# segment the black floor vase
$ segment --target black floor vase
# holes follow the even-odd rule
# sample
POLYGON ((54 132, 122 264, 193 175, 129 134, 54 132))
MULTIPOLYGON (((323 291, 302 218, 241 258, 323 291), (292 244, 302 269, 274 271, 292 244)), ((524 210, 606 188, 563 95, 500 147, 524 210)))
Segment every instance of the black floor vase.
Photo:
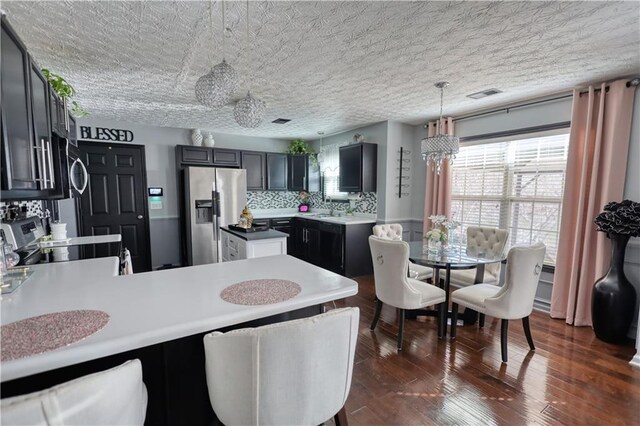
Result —
POLYGON ((606 275, 596 282, 592 295, 592 321, 594 332, 599 339, 611 343, 621 343, 627 340, 627 333, 632 322, 635 309, 636 295, 635 289, 626 277, 624 271, 625 250, 629 239, 629 235, 615 234, 608 234, 612 244, 612 252, 610 268, 606 275))

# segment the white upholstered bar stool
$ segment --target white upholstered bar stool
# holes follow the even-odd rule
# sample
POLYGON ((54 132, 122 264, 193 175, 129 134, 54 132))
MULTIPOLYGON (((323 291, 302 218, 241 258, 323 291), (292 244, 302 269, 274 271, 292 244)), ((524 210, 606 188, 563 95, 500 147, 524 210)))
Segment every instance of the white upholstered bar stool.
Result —
POLYGON ((402 351, 403 328, 406 309, 412 310, 438 304, 438 337, 443 338, 446 322, 444 317, 446 309, 445 305, 446 295, 445 291, 433 285, 407 277, 407 270, 409 262, 409 246, 406 242, 391 240, 370 236, 369 241, 373 264, 376 296, 376 308, 373 321, 371 325, 371 330, 375 329, 380 315, 383 302, 399 310, 398 323, 397 349, 402 351))
MULTIPOLYGON (((402 239, 403 229, 401 224, 382 224, 373 226, 373 235, 379 238, 387 239, 397 241, 401 241, 402 239)), ((432 268, 420 265, 410 262, 408 271, 410 277, 419 280, 424 281, 432 277, 433 273, 432 268)))
POLYGON ((225 333, 215 332, 205 335, 204 339, 206 376, 210 399, 215 415, 226 425, 319 425, 332 417, 339 426, 347 425, 344 407, 350 389, 355 351, 358 332, 359 308, 335 309, 321 315, 254 328, 236 330, 225 333))
POLYGON ((141 361, 134 359, 114 368, 82 377, 38 392, 2 399, 0 404, 2 416, 2 424, 8 425, 143 425, 146 416, 147 398, 147 391, 142 379, 141 361))
POLYGON ((490 284, 478 284, 458 289, 451 294, 452 308, 451 335, 452 341, 456 336, 456 323, 459 305, 470 308, 480 313, 501 319, 501 347, 502 361, 507 363, 507 342, 508 320, 522 319, 525 334, 531 350, 535 350, 529 326, 529 316, 532 312, 534 299, 545 256, 546 246, 540 242, 530 246, 515 246, 510 249, 507 257, 506 276, 505 282, 502 287, 490 284))

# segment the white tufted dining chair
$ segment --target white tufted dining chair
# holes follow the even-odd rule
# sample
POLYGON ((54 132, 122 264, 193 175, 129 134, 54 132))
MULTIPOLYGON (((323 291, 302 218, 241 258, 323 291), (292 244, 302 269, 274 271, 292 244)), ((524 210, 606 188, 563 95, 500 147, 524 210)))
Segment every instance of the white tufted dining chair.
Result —
POLYGON ((212 407, 219 420, 228 426, 237 425, 318 425, 333 417, 339 426, 346 425, 346 414, 344 406, 350 390, 359 320, 359 308, 332 309, 326 313, 311 317, 259 327, 231 331, 226 333, 214 332, 204 336, 206 378, 212 407))
POLYGON ((507 262, 505 283, 502 287, 490 284, 478 284, 458 289, 451 294, 452 307, 451 336, 452 341, 456 336, 456 324, 459 305, 470 308, 482 314, 501 319, 501 350, 503 362, 507 362, 507 340, 508 320, 522 319, 525 334, 531 350, 535 350, 530 330, 528 318, 532 311, 534 299, 544 260, 546 248, 543 243, 537 243, 531 246, 514 246, 509 250, 507 262))
POLYGON ((114 368, 82 377, 38 392, 2 399, 0 404, 2 416, 2 425, 143 425, 146 416, 147 398, 147 391, 142 379, 142 370, 140 360, 134 359, 114 368))
POLYGON ((371 330, 375 329, 384 303, 399 309, 398 319, 399 323, 399 329, 397 341, 397 349, 402 351, 403 328, 406 309, 418 309, 433 305, 438 305, 438 335, 441 339, 444 334, 446 323, 444 316, 446 295, 445 291, 433 285, 407 277, 407 270, 409 262, 409 246, 406 242, 384 239, 374 236, 369 236, 369 242, 373 263, 376 298, 376 309, 371 326, 371 330))
MULTIPOLYGON (((401 224, 382 224, 373 226, 373 235, 377 237, 390 240, 401 241, 402 239, 403 229, 401 224)), ((410 262, 408 271, 410 277, 416 279, 423 281, 432 277, 433 273, 432 268, 420 265, 410 262)))
MULTIPOLYGON (((467 252, 474 255, 481 254, 499 255, 503 252, 509 236, 509 231, 497 228, 469 226, 467 229, 467 252)), ((460 270, 452 270, 450 276, 450 284, 456 287, 462 287, 478 283, 497 284, 500 277, 501 264, 498 262, 485 265, 484 276, 477 278, 477 268, 460 270)))

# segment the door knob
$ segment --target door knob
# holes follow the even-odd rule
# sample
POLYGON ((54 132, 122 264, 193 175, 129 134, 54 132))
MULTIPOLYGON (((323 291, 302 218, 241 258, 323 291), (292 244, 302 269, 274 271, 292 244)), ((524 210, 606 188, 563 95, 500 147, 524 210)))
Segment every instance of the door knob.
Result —
POLYGON ((137 219, 143 219, 144 216, 143 215, 139 215, 138 214, 137 219))

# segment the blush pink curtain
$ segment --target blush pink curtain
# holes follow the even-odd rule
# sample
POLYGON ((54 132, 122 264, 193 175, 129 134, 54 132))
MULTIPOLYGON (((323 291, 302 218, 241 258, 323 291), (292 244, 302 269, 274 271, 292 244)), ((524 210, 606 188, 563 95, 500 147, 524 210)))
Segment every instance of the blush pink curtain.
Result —
POLYGON ((551 318, 565 318, 567 323, 577 326, 591 326, 591 296, 594 283, 607 272, 610 258, 610 244, 603 232, 597 231, 593 221, 608 201, 622 201, 625 180, 635 87, 626 87, 626 80, 619 80, 609 85, 608 93, 604 84, 597 88, 591 85, 586 94, 574 89, 571 127, 558 252, 551 301, 551 318))
MULTIPOLYGON (((425 194, 424 211, 423 234, 427 232, 432 226, 428 218, 432 215, 443 215, 450 216, 451 206, 451 197, 452 187, 451 170, 449 162, 445 162, 442 167, 440 176, 436 172, 436 168, 430 163, 426 164, 426 173, 425 194)), ((427 137, 434 136, 437 132, 437 126, 441 124, 442 133, 454 135, 454 128, 453 119, 451 117, 436 121, 429 122, 427 128, 427 137)))

